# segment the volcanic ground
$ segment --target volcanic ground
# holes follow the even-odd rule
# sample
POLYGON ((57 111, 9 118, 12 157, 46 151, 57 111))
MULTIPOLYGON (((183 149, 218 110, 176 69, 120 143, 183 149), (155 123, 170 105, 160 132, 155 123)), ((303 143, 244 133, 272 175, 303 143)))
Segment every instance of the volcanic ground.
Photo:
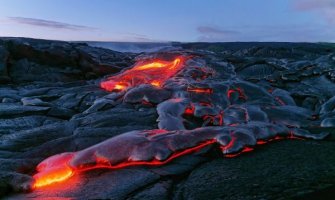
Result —
POLYGON ((333 199, 335 192, 335 147, 334 142, 335 112, 335 44, 291 43, 175 43, 164 49, 149 53, 122 53, 102 48, 92 47, 86 44, 21 38, 1 38, 0 44, 0 197, 7 199, 228 199, 333 199))

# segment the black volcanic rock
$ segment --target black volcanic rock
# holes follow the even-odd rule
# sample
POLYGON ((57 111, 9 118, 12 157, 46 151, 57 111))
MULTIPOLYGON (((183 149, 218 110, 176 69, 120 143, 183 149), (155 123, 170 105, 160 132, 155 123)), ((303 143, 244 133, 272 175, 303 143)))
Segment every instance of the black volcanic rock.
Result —
POLYGON ((333 142, 325 142, 322 146, 319 142, 311 141, 284 141, 275 143, 270 146, 265 146, 258 149, 254 152, 247 155, 232 159, 216 159, 201 166, 190 173, 187 178, 179 184, 173 194, 174 199, 293 199, 307 199, 314 191, 319 191, 325 193, 318 198, 322 199, 331 199, 325 197, 328 195, 333 196, 334 192, 327 194, 326 189, 332 186, 335 180, 335 176, 334 157, 329 158, 328 153, 333 153, 335 149, 333 142), (290 147, 295 145, 295 151, 290 147), (322 150, 325 147, 326 151, 322 150))
POLYGON ((42 81, 65 82, 90 78, 117 72, 123 68, 129 66, 132 62, 133 55, 126 55, 110 50, 90 47, 83 43, 72 43, 56 41, 40 40, 21 38, 0 38, 0 77, 3 82, 7 82, 11 81, 17 83, 37 81, 42 81))
POLYGON ((9 81, 8 72, 8 67, 7 65, 9 53, 8 52, 3 46, 0 46, 0 83, 4 83, 9 81))
POLYGON ((28 106, 20 105, 13 103, 1 103, 0 106, 0 114, 1 118, 9 118, 19 116, 23 116, 31 114, 46 114, 46 112, 51 108, 46 107, 34 106, 28 106))
MULTIPOLYGON (((335 47, 329 44, 289 43, 200 43, 178 44, 182 49, 167 52, 134 54, 92 47, 85 44, 21 38, 1 38, 0 44, 0 195, 6 199, 48 198, 103 199, 296 199, 316 197, 322 199, 335 194, 334 136, 335 118, 334 104, 335 88, 335 47), (38 163, 51 156, 65 152, 77 152, 131 131, 139 134, 141 139, 155 138, 153 129, 162 128, 169 130, 167 138, 161 137, 170 151, 179 150, 216 131, 222 130, 222 135, 215 135, 216 143, 201 150, 178 158, 162 166, 134 166, 121 169, 99 169, 77 174, 65 183, 57 184, 27 192, 33 181, 32 176, 38 163), (99 87, 102 76, 118 73, 138 60, 177 56, 175 55, 193 55, 187 63, 187 67, 168 80, 163 86, 155 87, 149 84, 143 84, 122 92, 107 92, 99 87), (247 144, 250 149, 260 138, 267 139, 277 135, 269 141, 278 140, 269 144, 254 146, 255 150, 230 159, 222 157, 223 143, 230 139, 225 134, 233 131, 237 141, 229 151, 238 153, 247 144), (309 140, 281 141, 283 136, 320 139, 329 134, 325 140, 309 140), (178 141, 172 139, 183 134, 178 141)), ((140 152, 134 158, 153 155, 154 151, 142 156, 141 151, 150 148, 158 152, 170 152, 163 148, 156 150, 154 144, 146 146, 131 146, 133 140, 123 144, 127 149, 113 149, 120 153, 140 152)), ((163 154, 156 157, 163 159, 163 154)))

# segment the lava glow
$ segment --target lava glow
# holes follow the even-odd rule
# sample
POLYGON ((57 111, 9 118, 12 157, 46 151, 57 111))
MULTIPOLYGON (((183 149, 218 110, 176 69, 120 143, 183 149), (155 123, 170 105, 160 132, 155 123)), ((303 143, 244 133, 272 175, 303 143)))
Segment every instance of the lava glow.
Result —
MULTIPOLYGON (((211 140, 206 140, 194 146, 186 148, 182 150, 173 152, 169 157, 164 160, 159 160, 155 158, 149 161, 133 160, 130 158, 121 162, 115 164, 111 164, 111 161, 107 158, 98 154, 96 151, 93 152, 94 162, 87 164, 79 165, 75 166, 71 165, 71 163, 77 154, 80 154, 80 152, 68 153, 59 154, 46 159, 37 166, 38 173, 33 176, 35 181, 33 187, 35 189, 58 183, 63 182, 71 178, 74 174, 90 170, 99 169, 119 169, 132 166, 158 166, 166 164, 171 161, 175 159, 198 151, 217 142, 217 139, 209 139, 211 140)), ((224 146, 220 146, 225 158, 232 158, 237 156, 243 153, 253 151, 254 148, 246 146, 242 148, 239 152, 235 153, 226 153, 236 144, 236 138, 233 136, 229 143, 224 146)), ((284 137, 276 136, 267 140, 259 140, 256 145, 262 145, 274 140, 289 139, 302 139, 297 137, 293 137, 289 135, 288 137, 284 137)), ((158 129, 151 132, 147 135, 149 138, 154 137, 161 135, 168 134, 167 131, 158 129)))
POLYGON ((245 100, 247 99, 245 94, 243 90, 241 88, 238 88, 234 89, 229 89, 227 93, 227 96, 230 100, 232 96, 232 94, 237 93, 238 93, 239 96, 238 97, 239 99, 243 99, 245 100))
POLYGON ((187 91, 190 92, 201 93, 212 94, 213 93, 213 89, 209 88, 188 88, 187 91))
POLYGON ((195 110, 195 106, 192 104, 187 107, 186 108, 184 112, 184 114, 189 115, 193 115, 195 110))
POLYGON ((128 87, 132 87, 137 86, 141 84, 150 84, 157 87, 161 87, 165 82, 167 80, 180 71, 184 67, 184 63, 187 61, 188 57, 184 56, 179 56, 174 59, 175 60, 169 61, 159 59, 147 61, 141 61, 136 63, 134 67, 119 74, 111 77, 107 80, 100 83, 100 87, 108 91, 121 91, 127 89, 128 87))
POLYGON ((222 111, 217 115, 205 115, 203 118, 203 120, 209 120, 212 125, 217 124, 219 126, 223 126, 223 111, 222 111), (214 122, 218 121, 217 122, 217 123, 214 122))
MULTIPOLYGON (((194 146, 196 147, 189 148, 173 153, 170 157, 165 160, 161 161, 156 159, 149 161, 133 161, 129 159, 128 161, 122 162, 116 165, 111 165, 110 161, 106 158, 100 156, 96 156, 95 165, 91 166, 81 166, 77 167, 70 166, 70 160, 64 159, 62 154, 54 156, 58 159, 46 159, 49 166, 38 167, 44 165, 44 161, 37 167, 38 173, 33 176, 35 181, 33 187, 35 189, 43 187, 57 183, 64 182, 70 178, 76 173, 82 172, 95 169, 119 169, 132 166, 156 166, 163 165, 179 157, 196 152, 216 142, 215 140, 209 140, 194 146)), ((154 133, 157 134, 165 133, 167 131, 161 130, 154 133)))
POLYGON ((33 188, 38 188, 46 186, 54 183, 61 182, 65 181, 66 180, 73 176, 74 172, 74 171, 68 164, 69 160, 73 158, 73 154, 62 154, 54 156, 48 159, 48 162, 43 162, 38 165, 37 168, 38 173, 32 177, 36 180, 34 182, 33 188))
POLYGON ((70 178, 74 173, 72 169, 68 167, 66 167, 62 168, 54 169, 54 171, 49 171, 45 173, 41 173, 37 175, 39 176, 34 176, 34 181, 35 179, 34 186, 32 187, 36 188, 43 187, 54 183, 61 182, 62 182, 70 178))
POLYGON ((129 160, 125 162, 120 163, 116 165, 111 165, 110 162, 97 162, 101 159, 97 159, 96 165, 87 167, 87 166, 82 167, 77 169, 78 172, 89 171, 87 170, 98 169, 119 169, 132 166, 158 166, 166 164, 179 157, 196 152, 216 142, 215 140, 208 140, 208 141, 198 144, 197 146, 173 153, 169 158, 163 161, 158 160, 154 159, 150 161, 135 161, 129 160))

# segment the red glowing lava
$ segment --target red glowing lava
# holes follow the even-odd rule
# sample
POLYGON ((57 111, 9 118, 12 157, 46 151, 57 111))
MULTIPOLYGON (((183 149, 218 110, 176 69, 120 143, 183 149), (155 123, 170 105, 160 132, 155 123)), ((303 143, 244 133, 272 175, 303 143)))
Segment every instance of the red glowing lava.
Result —
MULTIPOLYGON (((95 169, 118 169, 127 167, 132 166, 154 166, 163 165, 179 157, 192 153, 199 151, 205 147, 215 143, 217 140, 209 140, 204 142, 203 142, 194 147, 189 148, 179 151, 173 153, 170 157, 163 161, 158 160, 154 159, 150 161, 134 161, 130 160, 122 162, 116 165, 111 165, 110 161, 106 158, 101 156, 95 156, 95 165, 91 166, 86 166, 86 165, 75 167, 71 166, 70 162, 73 157, 74 153, 69 153, 70 157, 65 154, 56 155, 52 157, 47 159, 38 165, 37 168, 38 173, 33 176, 35 181, 33 187, 35 189, 47 186, 52 184, 66 181, 76 173, 90 170, 95 169)), ((161 134, 167 132, 163 130, 158 131, 154 134, 161 134)))
POLYGON ((203 118, 204 122, 206 120, 209 120, 210 124, 219 126, 223 126, 223 111, 219 111, 221 112, 217 115, 205 115, 203 118))
MULTIPOLYGON (((85 171, 96 169, 118 169, 133 166, 154 166, 163 165, 175 159, 185 155, 193 153, 218 142, 215 135, 214 136, 210 133, 205 131, 206 132, 201 132, 203 137, 203 141, 193 144, 190 146, 186 146, 182 149, 173 151, 166 159, 158 159, 154 154, 150 160, 137 160, 136 156, 134 161, 129 153, 124 154, 126 159, 121 159, 117 162, 106 155, 104 150, 99 149, 108 147, 113 149, 113 145, 119 145, 119 140, 113 139, 107 140, 102 144, 93 146, 87 149, 76 152, 65 153, 53 156, 41 162, 37 167, 37 173, 33 177, 35 181, 33 187, 35 189, 47 186, 56 183, 64 182, 70 178, 75 174, 85 171), (204 137, 204 134, 208 134, 208 137, 204 137), (80 163, 77 163, 79 157, 80 163)), ((232 136, 230 141, 225 145, 221 144, 220 148, 225 156, 223 157, 231 158, 235 157, 243 153, 253 151, 255 147, 245 146, 238 152, 230 153, 230 150, 233 149, 237 141, 237 137, 232 136)), ((161 144, 159 140, 165 137, 171 139, 172 135, 175 133, 159 129, 146 132, 144 135, 147 139, 154 141, 161 144)), ((278 136, 265 140, 260 140, 256 143, 259 145, 275 140, 278 140, 286 138, 293 139, 301 139, 293 136, 293 132, 290 132, 290 135, 286 136, 278 136)), ((155 148, 151 149, 147 149, 149 154, 155 152, 155 148)), ((122 152, 118 152, 113 158, 118 158, 117 156, 122 152)), ((137 137, 138 140, 138 135, 135 135, 130 141, 137 137)), ((177 140, 184 137, 176 137, 177 140)), ((194 137, 194 135, 190 134, 190 137, 194 137)), ((125 137, 122 139, 126 139, 129 137, 125 137)), ((163 141, 164 144, 167 141, 163 141)))
POLYGON ((211 94, 213 93, 213 89, 211 88, 187 88, 188 93, 189 92, 202 93, 211 94))
POLYGON ((192 104, 191 104, 187 107, 186 108, 184 112, 185 115, 194 115, 195 110, 195 106, 192 104))
POLYGON ((247 98, 244 92, 241 88, 237 88, 235 89, 229 89, 227 93, 227 97, 230 99, 232 96, 232 94, 237 93, 238 93, 238 98, 241 99, 246 100, 247 98))
POLYGON ((167 159, 163 161, 158 160, 154 159, 150 161, 134 161, 130 160, 120 163, 116 165, 112 165, 108 162, 107 164, 106 162, 102 163, 97 162, 97 165, 92 166, 88 167, 87 166, 77 169, 78 172, 89 171, 87 170, 98 169, 119 169, 132 166, 156 166, 163 165, 179 157, 196 152, 204 148, 205 147, 215 143, 217 141, 215 140, 208 140, 208 141, 198 144, 197 146, 186 149, 176 152, 175 152, 167 159))
POLYGON ((36 168, 38 172, 37 174, 33 176, 34 180, 33 188, 37 188, 46 186, 54 183, 61 182, 62 182, 70 178, 74 173, 73 169, 68 165, 68 162, 73 158, 73 154, 71 153, 66 153, 64 154, 56 155, 52 157, 51 157, 46 161, 40 163, 36 168))
POLYGON ((150 84, 157 87, 161 87, 166 81, 178 72, 183 68, 185 63, 189 58, 185 56, 178 56, 173 61, 169 61, 158 59, 146 61, 137 62, 134 67, 119 74, 111 77, 106 81, 100 83, 100 87, 108 91, 121 91, 127 89, 128 87, 132 87, 137 86, 141 84, 150 84))

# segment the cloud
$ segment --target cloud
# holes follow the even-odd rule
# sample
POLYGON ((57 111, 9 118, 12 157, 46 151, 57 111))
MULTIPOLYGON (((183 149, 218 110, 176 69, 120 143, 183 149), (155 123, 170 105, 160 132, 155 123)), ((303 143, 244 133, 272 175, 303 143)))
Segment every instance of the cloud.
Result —
POLYGON ((234 40, 235 37, 240 34, 238 31, 229 30, 225 30, 217 27, 209 26, 198 26, 196 29, 199 34, 200 32, 200 36, 198 37, 198 41, 203 42, 212 42, 225 41, 229 41, 234 40))
POLYGON ((96 28, 85 26, 71 24, 60 22, 46 20, 40 19, 31 18, 19 17, 8 17, 8 20, 12 22, 33 26, 46 27, 46 28, 63 29, 77 31, 89 30, 93 30, 96 29, 96 28))
POLYGON ((294 8, 299 11, 308 12, 314 12, 318 14, 324 18, 329 24, 334 25, 335 25, 335 1, 333 0, 294 0, 294 8))
POLYGON ((197 39, 197 41, 202 42, 234 42, 238 41, 243 42, 249 42, 253 41, 264 42, 330 42, 335 41, 335 29, 329 28, 331 26, 323 24, 319 24, 311 26, 303 24, 288 25, 277 25, 259 25, 233 26, 229 27, 225 30, 216 28, 211 30, 212 27, 199 29, 199 27, 196 28, 200 35, 197 39))
POLYGON ((200 26, 196 28, 199 33, 206 34, 211 34, 226 35, 235 34, 239 33, 237 31, 225 30, 220 29, 215 27, 207 26, 200 26))
POLYGON ((158 42, 155 40, 150 38, 149 36, 141 34, 133 33, 127 33, 122 35, 124 36, 124 37, 126 41, 142 42, 158 42))
POLYGON ((114 38, 108 39, 106 40, 111 41, 129 42, 148 42, 165 42, 167 41, 157 40, 152 38, 147 35, 135 33, 127 32, 114 32, 114 34, 116 34, 114 38))
POLYGON ((280 26, 265 26, 247 30, 245 36, 247 38, 252 38, 256 41, 267 41, 290 42, 322 42, 333 41, 335 38, 335 30, 329 29, 327 25, 317 25, 313 26, 299 25, 282 25, 280 26))

